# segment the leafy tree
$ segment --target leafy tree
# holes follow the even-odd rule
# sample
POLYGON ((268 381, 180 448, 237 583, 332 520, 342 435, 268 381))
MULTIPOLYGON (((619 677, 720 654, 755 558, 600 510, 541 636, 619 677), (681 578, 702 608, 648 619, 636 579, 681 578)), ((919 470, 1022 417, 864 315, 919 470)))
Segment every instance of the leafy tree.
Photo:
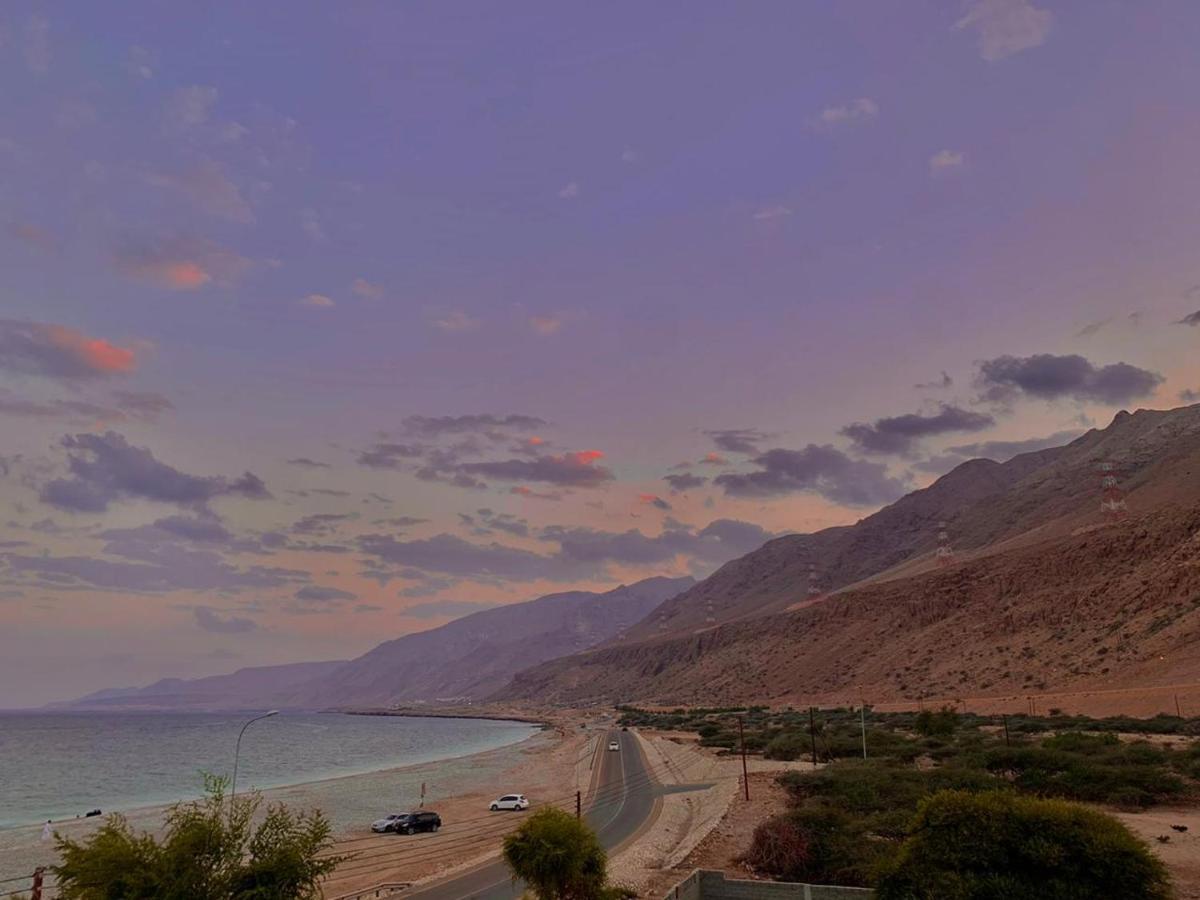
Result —
POLYGON ((539 900, 617 900, 635 895, 621 888, 609 886, 607 882, 607 855, 593 830, 572 815, 556 808, 548 807, 538 811, 504 839, 503 856, 514 877, 525 881, 539 900))
POLYGON ((878 900, 972 900, 976 898, 1037 897, 1041 900, 1076 900, 1087 897, 1120 897, 1129 900, 1163 900, 1172 896, 1165 868, 1119 821, 1105 814, 1067 802, 1026 797, 1007 792, 971 793, 945 790, 922 802, 907 838, 893 858, 883 866, 876 894, 878 900))
POLYGON ((959 715, 953 707, 945 706, 935 712, 927 709, 920 711, 915 720, 915 728, 918 733, 924 736, 948 737, 953 735, 959 724, 959 715))
POLYGON ((123 816, 111 816, 99 830, 81 842, 56 835, 56 843, 62 862, 53 868, 62 900, 301 900, 320 897, 319 882, 346 858, 326 853, 333 845, 330 824, 319 811, 295 814, 283 805, 269 806, 260 818, 261 797, 253 793, 227 799, 224 779, 205 774, 205 797, 197 801, 178 804, 167 813, 162 841, 147 833, 135 833, 123 816))

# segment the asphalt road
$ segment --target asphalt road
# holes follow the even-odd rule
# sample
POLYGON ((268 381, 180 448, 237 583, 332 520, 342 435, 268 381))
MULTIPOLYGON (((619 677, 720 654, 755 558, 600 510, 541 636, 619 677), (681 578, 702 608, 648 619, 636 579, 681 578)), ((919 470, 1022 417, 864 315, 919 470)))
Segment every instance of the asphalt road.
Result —
MULTIPOLYGON (((651 777, 636 737, 631 733, 612 730, 603 736, 596 757, 600 769, 595 794, 597 801, 585 809, 584 818, 594 828, 605 849, 612 849, 636 833, 650 815, 658 792, 657 786, 651 777), (613 753, 606 748, 610 740, 618 740, 622 750, 613 753)), ((508 868, 498 860, 418 891, 404 893, 405 900, 464 900, 470 898, 481 900, 514 900, 524 893, 524 883, 512 881, 508 868)))

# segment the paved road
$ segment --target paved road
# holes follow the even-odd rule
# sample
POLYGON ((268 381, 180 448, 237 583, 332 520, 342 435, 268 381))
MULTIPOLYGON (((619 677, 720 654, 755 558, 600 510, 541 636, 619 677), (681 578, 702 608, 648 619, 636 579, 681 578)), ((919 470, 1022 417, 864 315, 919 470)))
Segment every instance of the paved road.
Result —
MULTIPOLYGON (((602 736, 597 758, 600 769, 596 791, 597 800, 585 812, 584 819, 595 829, 606 850, 616 847, 637 832, 650 815, 659 790, 648 770, 638 742, 632 733, 613 730, 602 736), (605 749, 610 740, 618 740, 621 746, 620 752, 610 752, 605 749)), ((403 893, 405 900, 512 900, 524 893, 524 885, 519 882, 514 884, 504 863, 498 860, 418 891, 403 893)))

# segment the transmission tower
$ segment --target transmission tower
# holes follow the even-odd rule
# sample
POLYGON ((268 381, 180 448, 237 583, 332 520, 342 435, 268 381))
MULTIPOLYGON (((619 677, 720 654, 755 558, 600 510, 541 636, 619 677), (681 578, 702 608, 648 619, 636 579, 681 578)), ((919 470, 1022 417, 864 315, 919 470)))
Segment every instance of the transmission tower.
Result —
POLYGON ((938 529, 936 555, 938 565, 942 567, 948 567, 954 561, 954 551, 951 545, 947 522, 941 520, 938 524, 938 529))
POLYGON ((1116 522, 1122 519, 1127 515, 1128 509, 1124 492, 1119 483, 1119 472, 1116 464, 1110 461, 1102 461, 1098 466, 1101 485, 1101 513, 1107 522, 1116 522))
POLYGON ((713 603, 711 598, 708 598, 706 605, 706 623, 710 626, 714 625, 716 621, 714 613, 713 603))
POLYGON ((809 601, 814 601, 823 596, 824 592, 817 574, 815 563, 810 563, 808 572, 807 591, 809 601))

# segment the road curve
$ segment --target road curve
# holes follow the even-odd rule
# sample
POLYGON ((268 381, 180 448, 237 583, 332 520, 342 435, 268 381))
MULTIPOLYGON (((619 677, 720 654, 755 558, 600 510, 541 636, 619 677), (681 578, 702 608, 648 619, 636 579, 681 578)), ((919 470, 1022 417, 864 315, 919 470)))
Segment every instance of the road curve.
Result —
MULTIPOLYGON (((637 833, 651 815, 657 794, 657 786, 648 768, 638 740, 632 733, 612 730, 602 736, 597 758, 600 768, 595 787, 596 800, 585 811, 584 818, 596 832, 603 846, 610 851, 637 833), (611 740, 619 741, 621 752, 610 752, 605 749, 611 740)), ((402 895, 407 900, 514 900, 524 894, 525 884, 512 881, 508 869, 501 860, 494 860, 462 874, 402 895)))

